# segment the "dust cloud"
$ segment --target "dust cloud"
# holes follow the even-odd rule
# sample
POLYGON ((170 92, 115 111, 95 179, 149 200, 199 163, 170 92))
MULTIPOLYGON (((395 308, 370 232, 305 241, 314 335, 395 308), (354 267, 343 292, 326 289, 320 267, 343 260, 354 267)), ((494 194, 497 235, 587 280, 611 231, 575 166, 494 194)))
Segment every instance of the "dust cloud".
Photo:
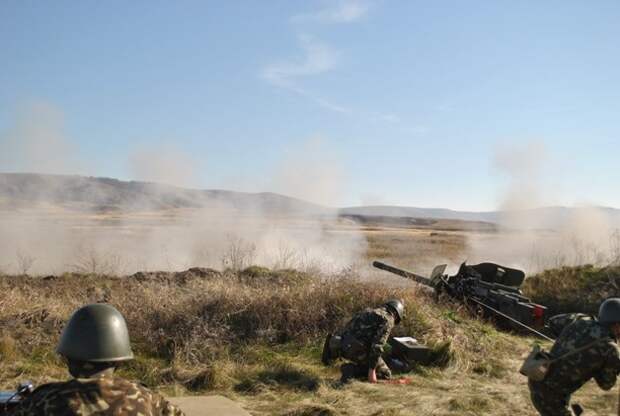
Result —
POLYGON ((344 190, 346 179, 341 163, 323 139, 314 137, 293 148, 289 148, 283 160, 277 165, 272 178, 268 183, 267 188, 279 193, 312 202, 324 206, 334 206, 340 200, 344 190))
POLYGON ((199 187, 199 162, 191 155, 178 149, 173 144, 157 144, 153 145, 140 147, 131 152, 129 156, 129 169, 131 177, 135 180, 140 181, 159 183, 183 187, 195 188, 199 187))
POLYGON ((468 237, 468 258, 469 262, 492 261, 523 269, 530 274, 550 268, 588 264, 601 265, 620 263, 620 217, 611 210, 587 204, 568 208, 557 205, 558 189, 562 188, 554 179, 561 170, 543 142, 530 142, 517 146, 499 148, 496 153, 494 164, 496 172, 504 180, 497 221, 500 227, 497 234, 473 234, 468 237))
MULTIPOLYGON (((336 210, 347 184, 347 177, 337 156, 323 140, 313 138, 288 150, 267 178, 247 178, 247 182, 295 198, 286 198, 272 193, 206 192, 183 187, 200 188, 204 166, 190 155, 172 146, 155 145, 136 149, 127 156, 128 171, 135 178, 158 183, 121 182, 109 179, 46 175, 23 177, 0 174, 0 272, 42 275, 74 271, 123 275, 147 270, 180 270, 192 267, 232 268, 239 269, 252 265, 332 273, 353 268, 364 273, 367 241, 357 225, 339 218, 336 210)), ((498 205, 498 232, 465 231, 467 262, 492 261, 523 269, 530 274, 547 268, 589 263, 599 265, 620 263, 620 217, 611 210, 589 205, 567 208, 558 206, 559 195, 558 168, 552 154, 541 141, 499 148, 493 161, 494 171, 503 180, 498 205)), ((18 111, 13 124, 0 133, 0 172, 76 173, 87 165, 67 135, 62 113, 52 105, 38 103, 18 111)), ((440 253, 428 253, 434 260, 440 253)))
POLYGON ((45 102, 35 102, 19 106, 14 115, 14 122, 6 131, 0 132, 0 170, 6 172, 14 171, 58 174, 65 173, 82 173, 84 166, 80 164, 76 155, 76 148, 66 133, 64 115, 60 109, 53 105, 45 102))
MULTIPOLYGON (((334 202, 343 183, 338 160, 319 156, 324 152, 330 153, 325 144, 311 140, 291 150, 263 183, 273 185, 275 190, 318 203, 313 204, 268 193, 208 192, 174 186, 198 187, 201 164, 175 146, 156 146, 137 148, 127 156, 128 170, 134 178, 159 183, 140 183, 70 176, 38 175, 22 176, 0 174, 0 272, 42 275, 72 272, 107 273, 121 275, 154 270, 180 270, 192 267, 230 268, 239 269, 252 265, 333 273, 355 267, 366 250, 366 240, 355 226, 339 227, 336 210, 323 206, 334 202)), ((50 106, 42 105, 18 117, 6 132, 0 132, 0 172, 74 173, 81 162, 66 136, 61 115, 50 106)))

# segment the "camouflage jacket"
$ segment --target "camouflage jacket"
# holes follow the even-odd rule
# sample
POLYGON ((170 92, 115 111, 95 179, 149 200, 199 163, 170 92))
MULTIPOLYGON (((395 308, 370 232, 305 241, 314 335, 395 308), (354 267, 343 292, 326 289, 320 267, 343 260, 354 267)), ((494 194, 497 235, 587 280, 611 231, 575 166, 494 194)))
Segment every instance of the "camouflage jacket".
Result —
POLYGON ((577 320, 581 319, 594 320, 592 316, 586 314, 580 313, 568 313, 564 314, 556 315, 550 318, 546 324, 546 326, 551 334, 556 338, 560 335, 564 328, 577 320))
POLYGON ((360 358, 368 361, 369 368, 376 368, 383 352, 384 347, 395 324, 394 317, 383 307, 374 309, 368 308, 354 316, 341 333, 343 340, 351 337, 359 342, 363 347, 363 357, 360 358))
POLYGON ((14 409, 12 415, 22 416, 49 415, 75 416, 106 415, 139 415, 150 416, 167 415, 180 416, 184 413, 159 395, 138 384, 110 375, 95 378, 83 379, 73 379, 65 382, 51 383, 40 386, 14 409))
POLYGON ((591 318, 589 319, 578 319, 564 328, 550 352, 553 358, 557 358, 569 352, 589 344, 596 340, 600 340, 598 343, 581 352, 570 355, 552 364, 543 382, 546 386, 560 394, 571 394, 593 377, 601 389, 608 390, 612 388, 620 371, 620 356, 617 345, 609 329, 591 318))

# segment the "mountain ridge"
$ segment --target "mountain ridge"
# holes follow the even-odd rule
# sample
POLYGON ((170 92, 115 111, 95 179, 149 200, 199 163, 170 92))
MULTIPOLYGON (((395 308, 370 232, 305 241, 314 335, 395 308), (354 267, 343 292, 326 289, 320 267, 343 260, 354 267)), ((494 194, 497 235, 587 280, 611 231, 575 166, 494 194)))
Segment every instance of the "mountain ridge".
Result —
POLYGON ((425 208, 389 205, 359 206, 339 208, 331 208, 300 199, 272 192, 243 192, 220 189, 193 189, 151 182, 135 181, 124 181, 114 178, 71 175, 60 175, 29 173, 0 173, 0 207, 7 209, 18 208, 39 203, 52 204, 75 210, 100 212, 180 209, 189 208, 232 210, 238 213, 259 213, 263 215, 339 215, 345 217, 382 217, 455 220, 504 224, 532 224, 544 228, 552 228, 590 213, 594 208, 596 215, 605 217, 611 225, 620 227, 620 209, 608 207, 573 207, 553 206, 511 211, 462 211, 445 208, 425 208))
POLYGON ((26 173, 0 173, 0 198, 4 198, 8 207, 19 207, 29 203, 47 203, 56 204, 71 209, 98 211, 121 211, 160 210, 190 208, 233 209, 241 212, 250 211, 268 214, 284 214, 288 213, 318 215, 328 213, 333 210, 307 201, 270 192, 249 193, 217 189, 208 190, 183 188, 172 185, 138 181, 124 181, 112 178, 92 177, 76 175, 53 175, 26 173))

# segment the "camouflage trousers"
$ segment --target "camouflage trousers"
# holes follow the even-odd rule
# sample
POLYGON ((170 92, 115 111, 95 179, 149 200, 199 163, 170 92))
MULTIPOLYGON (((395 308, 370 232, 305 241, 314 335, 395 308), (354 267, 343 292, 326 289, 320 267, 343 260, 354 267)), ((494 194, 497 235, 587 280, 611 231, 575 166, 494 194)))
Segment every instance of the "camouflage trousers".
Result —
MULTIPOLYGON (((369 368, 368 361, 354 361, 344 364, 340 367, 341 373, 341 381, 346 382, 352 379, 367 379, 369 368)), ((390 369, 381 357, 376 368, 377 379, 391 379, 392 373, 390 369)))
POLYGON ((570 394, 558 394, 557 390, 553 389, 541 382, 528 381, 531 399, 534 406, 541 416, 573 416, 576 414, 569 408, 570 394))

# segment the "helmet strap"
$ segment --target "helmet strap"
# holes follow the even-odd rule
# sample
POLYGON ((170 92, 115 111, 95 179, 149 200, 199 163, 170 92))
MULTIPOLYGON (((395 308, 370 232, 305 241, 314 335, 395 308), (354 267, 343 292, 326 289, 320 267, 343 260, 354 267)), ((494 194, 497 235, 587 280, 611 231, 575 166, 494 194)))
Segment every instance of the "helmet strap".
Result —
POLYGON ((385 306, 385 307, 388 312, 394 318, 395 324, 399 324, 400 320, 397 312, 392 306, 388 305, 385 306))
POLYGON ((111 375, 116 368, 116 363, 112 362, 89 362, 67 359, 69 373, 75 378, 94 378, 106 375, 111 375))

